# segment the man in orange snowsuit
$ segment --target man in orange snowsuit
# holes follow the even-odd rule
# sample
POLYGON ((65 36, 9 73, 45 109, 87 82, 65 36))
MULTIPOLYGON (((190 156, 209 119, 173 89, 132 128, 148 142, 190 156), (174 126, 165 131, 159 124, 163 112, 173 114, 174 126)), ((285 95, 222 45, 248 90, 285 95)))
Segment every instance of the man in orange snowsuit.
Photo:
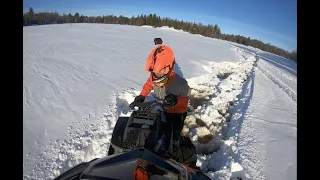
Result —
POLYGON ((162 40, 159 38, 155 38, 155 44, 157 47, 152 50, 149 55, 147 59, 145 69, 150 72, 150 76, 144 85, 140 95, 135 98, 134 102, 143 102, 150 92, 153 89, 157 98, 163 100, 164 112, 168 126, 168 131, 167 133, 170 137, 171 131, 171 126, 173 129, 173 149, 179 147, 178 145, 180 137, 180 133, 183 127, 185 119, 187 115, 188 104, 190 96, 190 88, 186 80, 178 75, 173 71, 175 63, 175 57, 172 49, 168 46, 162 44, 162 40))

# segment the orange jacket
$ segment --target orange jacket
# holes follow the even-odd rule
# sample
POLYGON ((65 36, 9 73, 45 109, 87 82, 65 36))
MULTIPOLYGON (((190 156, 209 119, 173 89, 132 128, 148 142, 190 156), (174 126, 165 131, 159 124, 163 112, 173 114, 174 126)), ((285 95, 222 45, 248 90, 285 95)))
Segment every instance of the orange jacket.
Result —
POLYGON ((182 113, 187 112, 189 99, 190 99, 190 88, 188 85, 187 81, 174 72, 172 72, 169 77, 168 82, 163 86, 165 87, 158 87, 153 84, 152 80, 152 76, 151 73, 146 83, 144 84, 143 89, 140 94, 141 95, 146 97, 152 91, 150 90, 154 90, 158 99, 164 99, 165 95, 172 94, 176 95, 178 97, 178 101, 176 105, 172 108, 166 109, 166 112, 171 113, 182 113))

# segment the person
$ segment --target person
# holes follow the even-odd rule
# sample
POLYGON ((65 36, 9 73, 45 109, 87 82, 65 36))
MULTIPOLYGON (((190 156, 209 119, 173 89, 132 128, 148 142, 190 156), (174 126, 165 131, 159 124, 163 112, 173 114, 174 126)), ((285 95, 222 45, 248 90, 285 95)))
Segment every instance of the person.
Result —
MULTIPOLYGON (((168 128, 166 128, 166 137, 168 138, 171 137, 171 131, 173 131, 173 152, 177 152, 177 148, 179 147, 180 134, 183 128, 185 118, 186 120, 189 99, 191 90, 188 83, 185 79, 174 72, 175 58, 173 50, 168 46, 163 44, 161 38, 155 38, 154 41, 157 47, 153 49, 148 56, 146 63, 145 70, 150 72, 150 75, 143 87, 142 91, 140 93, 134 100, 130 105, 131 108, 135 102, 143 102, 152 90, 154 90, 155 94, 158 99, 163 100, 164 113, 166 120, 168 124, 168 128)), ((167 142, 170 140, 167 138, 167 142)))

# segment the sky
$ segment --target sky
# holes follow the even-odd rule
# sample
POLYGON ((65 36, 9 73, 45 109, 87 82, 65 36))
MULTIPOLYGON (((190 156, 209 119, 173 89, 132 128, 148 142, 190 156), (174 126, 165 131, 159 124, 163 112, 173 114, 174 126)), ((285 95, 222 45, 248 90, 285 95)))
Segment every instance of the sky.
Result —
POLYGON ((206 24, 218 25, 223 33, 230 34, 240 35, 260 40, 265 43, 269 43, 276 46, 289 51, 296 50, 297 46, 297 0, 208 0, 197 1, 183 0, 176 0, 172 2, 168 0, 156 1, 138 0, 140 1, 118 0, 88 0, 24 0, 24 12, 27 12, 31 6, 35 12, 52 12, 56 11, 60 13, 69 13, 73 14, 77 12, 81 15, 94 16, 111 14, 116 15, 121 15, 129 17, 136 16, 142 14, 147 14, 154 13, 162 17, 168 17, 181 20, 206 24))

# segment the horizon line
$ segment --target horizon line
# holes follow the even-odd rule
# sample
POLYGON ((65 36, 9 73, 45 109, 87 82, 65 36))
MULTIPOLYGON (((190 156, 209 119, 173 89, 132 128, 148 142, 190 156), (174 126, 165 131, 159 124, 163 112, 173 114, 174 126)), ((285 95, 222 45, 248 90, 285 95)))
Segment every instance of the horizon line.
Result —
MULTIPOLYGON (((114 16, 118 17, 121 16, 129 18, 135 17, 135 18, 141 15, 146 15, 155 14, 161 18, 168 18, 172 20, 184 21, 185 22, 198 24, 215 26, 216 25, 220 28, 222 27, 218 24, 204 23, 199 21, 195 21, 185 20, 182 18, 172 18, 168 16, 164 16, 158 15, 155 13, 142 13, 134 15, 117 15, 117 13, 106 14, 98 15, 87 15, 83 14, 82 15, 80 11, 75 11, 75 13, 79 13, 80 16, 94 17, 103 16, 114 16)), ((283 40, 285 40, 291 42, 296 42, 296 40, 293 40, 280 34, 270 31, 265 30, 259 27, 255 27, 244 23, 233 20, 229 18, 223 18, 215 16, 207 15, 202 15, 196 14, 196 16, 201 17, 206 17, 229 21, 230 23, 244 26, 262 32, 275 36, 283 40)), ((23 8, 23 14, 29 12, 29 9, 32 8, 35 13, 49 13, 56 12, 60 15, 65 14, 70 14, 74 17, 74 14, 70 13, 61 12, 61 9, 60 12, 56 10, 52 11, 45 10, 43 11, 35 11, 33 7, 30 7, 28 8, 23 8)), ((263 42, 264 41, 257 39, 259 38, 250 38, 252 40, 256 40, 260 41, 266 45, 271 45, 281 49, 289 52, 290 53, 297 50, 294 50, 296 49, 290 50, 286 49, 278 47, 278 46, 263 42)), ((245 38, 249 38, 250 36, 246 36, 239 34, 227 33, 223 33, 221 29, 221 34, 229 35, 233 35, 237 36, 237 35, 241 36, 245 38)), ((129 7, 127 6, 120 6, 123 7, 129 7)), ((40 9, 42 8, 37 8, 40 9)))

